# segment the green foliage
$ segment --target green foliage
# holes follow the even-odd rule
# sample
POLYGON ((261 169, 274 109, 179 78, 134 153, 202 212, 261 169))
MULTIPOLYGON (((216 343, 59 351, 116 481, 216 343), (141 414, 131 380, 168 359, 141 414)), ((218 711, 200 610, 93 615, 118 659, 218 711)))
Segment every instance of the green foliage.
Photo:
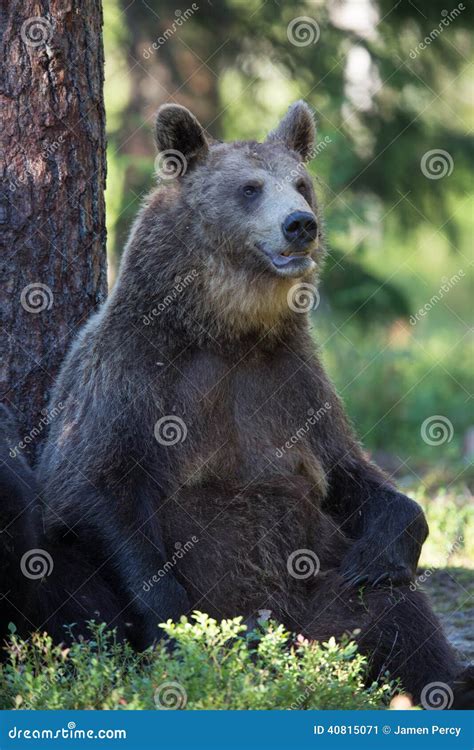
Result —
MULTIPOLYGON (((409 487, 410 495, 420 503, 424 510, 430 529, 430 534, 424 545, 420 562, 420 568, 443 568, 455 566, 473 569, 474 563, 474 508, 472 502, 472 495, 465 481, 461 481, 459 474, 454 477, 447 474, 444 478, 444 483, 433 491, 428 485, 417 486, 415 490, 409 487)), ((429 482, 429 474, 424 482, 429 482)), ((461 593, 466 594, 465 588, 461 593)))
MULTIPOLYGON (((277 4, 248 0, 227 0, 204 4, 157 49, 144 59, 144 50, 172 27, 177 14, 175 0, 130 3, 120 0, 105 0, 106 26, 106 97, 109 116, 109 162, 116 162, 115 172, 124 173, 130 162, 148 158, 148 173, 130 171, 123 185, 113 186, 120 199, 108 192, 109 226, 112 230, 110 255, 120 256, 130 221, 129 203, 149 188, 153 161, 152 112, 167 97, 192 107, 214 137, 225 139, 264 137, 291 101, 304 97, 318 113, 318 141, 327 143, 311 165, 325 209, 329 242, 353 256, 354 265, 365 266, 365 252, 371 248, 375 232, 387 236, 387 216, 392 221, 392 238, 402 239, 400 263, 410 255, 409 239, 420 225, 441 230, 445 251, 458 240, 462 222, 455 207, 473 187, 470 178, 474 147, 469 125, 473 110, 468 69, 472 48, 469 33, 473 20, 468 8, 448 19, 444 0, 435 0, 419 11, 409 3, 377 0, 355 13, 353 3, 280 0, 277 4), (424 153, 438 148, 450 154, 454 169, 443 179, 428 179, 419 166, 424 153), (294 44, 289 37, 290 24, 301 15, 309 18, 309 43, 294 44), (435 30, 432 42, 420 50, 419 44, 435 30)), ((336 308, 347 303, 338 286, 330 303, 336 308)), ((382 312, 384 316, 391 301, 399 308, 399 296, 385 297, 382 312)), ((384 254, 380 253, 376 277, 385 278, 384 254)), ((351 287, 351 275, 346 275, 346 289, 351 287)), ((331 295, 332 288, 328 277, 327 288, 331 295)))
POLYGON ((472 378, 470 358, 465 356, 466 345, 455 328, 452 333, 420 335, 410 327, 401 325, 388 331, 369 321, 366 327, 332 318, 328 320, 317 314, 315 318, 315 337, 321 346, 323 358, 352 419, 357 432, 365 446, 373 451, 391 452, 408 463, 407 469, 452 463, 462 463, 464 433, 472 423, 472 415, 468 407, 472 378), (437 445, 432 445, 423 440, 422 429, 423 422, 434 415, 441 415, 452 424, 452 437, 437 445))
POLYGON ((0 708, 39 709, 151 709, 178 708, 199 709, 359 709, 386 708, 394 687, 387 682, 366 687, 364 681, 366 663, 352 642, 347 641, 339 645, 332 639, 326 644, 309 643, 300 637, 290 646, 290 636, 280 624, 264 623, 259 631, 248 633, 240 618, 218 622, 201 613, 195 613, 191 621, 184 617, 177 623, 168 622, 163 628, 174 641, 173 651, 163 645, 140 655, 134 653, 129 646, 118 643, 103 625, 91 624, 92 639, 77 641, 68 649, 54 646, 47 635, 35 634, 28 643, 13 635, 9 647, 9 659, 0 669, 0 708))
POLYGON ((372 324, 375 320, 379 326, 396 319, 410 316, 411 306, 404 291, 398 288, 396 284, 375 274, 356 261, 351 256, 347 256, 342 252, 331 248, 326 264, 322 293, 327 295, 332 307, 342 314, 362 325, 372 324))

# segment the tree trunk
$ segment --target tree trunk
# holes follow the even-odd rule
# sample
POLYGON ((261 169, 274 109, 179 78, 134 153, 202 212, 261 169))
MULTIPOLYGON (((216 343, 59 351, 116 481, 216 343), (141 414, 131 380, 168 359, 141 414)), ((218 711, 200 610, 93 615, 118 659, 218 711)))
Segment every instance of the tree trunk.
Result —
POLYGON ((13 409, 19 422, 25 452, 33 456, 57 405, 47 406, 48 392, 72 337, 106 295, 106 268, 104 191, 106 170, 105 155, 105 116, 103 102, 102 10, 99 0, 8 0, 1 12, 3 28, 2 81, 3 116, 2 167, 4 180, 0 208, 2 231, 5 243, 0 259, 2 346, 0 373, 0 399, 13 409))

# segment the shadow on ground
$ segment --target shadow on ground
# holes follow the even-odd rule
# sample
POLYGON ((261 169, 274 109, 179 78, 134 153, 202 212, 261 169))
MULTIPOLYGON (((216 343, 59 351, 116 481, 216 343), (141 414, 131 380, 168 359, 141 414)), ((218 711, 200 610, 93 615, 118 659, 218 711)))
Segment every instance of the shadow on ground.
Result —
POLYGON ((419 571, 427 577, 422 588, 429 594, 435 610, 440 618, 445 628, 448 638, 459 653, 464 662, 474 662, 474 571, 468 568, 456 567, 450 567, 439 569, 433 569, 428 577, 426 572, 419 571))

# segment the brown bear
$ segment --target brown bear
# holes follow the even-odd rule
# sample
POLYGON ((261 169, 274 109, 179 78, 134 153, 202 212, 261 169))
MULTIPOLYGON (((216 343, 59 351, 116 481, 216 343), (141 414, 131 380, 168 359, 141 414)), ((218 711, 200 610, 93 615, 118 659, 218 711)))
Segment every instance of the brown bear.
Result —
POLYGON ((371 679, 389 670, 416 697, 432 681, 452 682, 461 668, 423 594, 409 588, 428 529, 421 508, 397 489, 366 457, 351 430, 340 401, 317 356, 308 323, 308 311, 317 297, 316 280, 325 254, 320 210, 305 162, 312 157, 315 135, 314 118, 306 104, 298 101, 264 142, 212 142, 194 116, 182 106, 166 105, 159 110, 155 127, 161 167, 160 185, 146 201, 132 229, 116 285, 106 303, 80 333, 64 363, 51 399, 63 406, 52 426, 38 468, 44 499, 43 514, 48 544, 62 543, 90 562, 122 601, 122 613, 111 625, 130 622, 129 637, 139 648, 154 642, 159 622, 199 608, 219 618, 241 615, 251 621, 264 609, 293 630, 315 639, 356 631, 361 650, 369 656, 371 679))
POLYGON ((114 621, 118 638, 125 639, 128 630, 122 618, 123 605, 102 573, 86 555, 78 558, 76 548, 60 537, 53 543, 45 539, 42 520, 41 492, 34 473, 18 448, 20 439, 14 417, 4 405, 0 404, 0 661, 8 658, 8 652, 3 650, 3 643, 13 623, 18 634, 26 639, 32 631, 47 629, 58 643, 80 635, 87 636, 91 634, 87 622, 91 619, 110 622, 114 621), (69 626, 75 623, 72 634, 69 626))

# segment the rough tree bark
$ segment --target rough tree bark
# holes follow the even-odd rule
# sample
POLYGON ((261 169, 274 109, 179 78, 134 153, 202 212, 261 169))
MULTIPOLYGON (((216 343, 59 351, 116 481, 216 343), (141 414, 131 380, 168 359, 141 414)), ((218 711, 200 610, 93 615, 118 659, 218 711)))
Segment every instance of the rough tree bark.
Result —
POLYGON ((104 194, 106 169, 105 156, 105 118, 103 98, 102 8, 98 0, 0 0, 4 4, 0 16, 3 27, 2 72, 3 125, 2 148, 3 184, 0 211, 4 247, 0 257, 0 303, 2 334, 0 378, 0 399, 15 410, 28 451, 32 456, 44 434, 49 415, 47 408, 48 392, 68 345, 80 326, 106 295, 105 213, 104 194))

